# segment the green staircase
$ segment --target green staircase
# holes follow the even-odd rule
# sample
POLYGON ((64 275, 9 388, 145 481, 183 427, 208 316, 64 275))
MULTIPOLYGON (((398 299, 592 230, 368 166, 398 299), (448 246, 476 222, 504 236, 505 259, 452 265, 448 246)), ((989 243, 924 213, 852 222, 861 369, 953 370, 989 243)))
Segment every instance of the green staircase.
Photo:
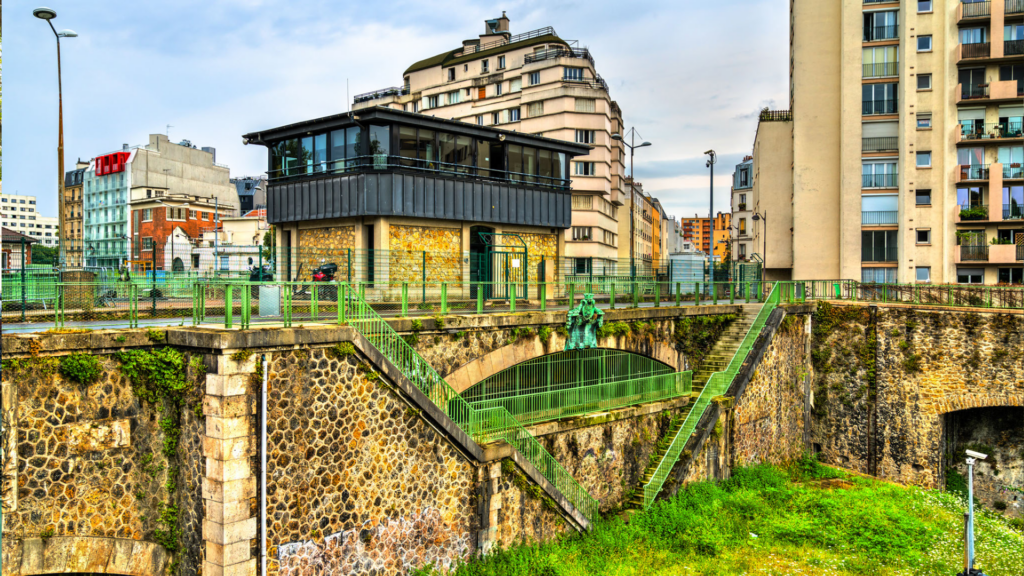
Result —
POLYGON ((635 507, 647 508, 655 501, 669 475, 713 397, 724 394, 729 388, 771 313, 779 303, 779 289, 777 283, 763 304, 744 305, 744 315, 727 328, 692 379, 692 396, 694 400, 682 411, 679 425, 670 428, 665 438, 658 444, 652 464, 645 472, 635 496, 628 503, 635 507))

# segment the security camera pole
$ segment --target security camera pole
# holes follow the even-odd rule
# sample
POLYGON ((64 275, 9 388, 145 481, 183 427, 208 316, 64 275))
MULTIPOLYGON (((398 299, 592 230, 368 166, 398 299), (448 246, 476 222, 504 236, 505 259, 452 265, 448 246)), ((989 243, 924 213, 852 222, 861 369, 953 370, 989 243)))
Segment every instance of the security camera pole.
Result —
POLYGON ((988 455, 970 450, 966 450, 966 462, 969 468, 968 483, 968 504, 969 510, 968 514, 967 539, 967 555, 965 559, 965 567, 964 576, 971 576, 982 573, 974 570, 974 525, 973 502, 973 466, 976 461, 986 459, 988 455))
POLYGON ((713 188, 714 166, 717 161, 717 156, 714 150, 707 150, 704 154, 709 156, 706 166, 710 168, 710 196, 709 219, 711 239, 709 254, 709 268, 710 272, 709 287, 712 299, 714 297, 715 292, 714 281, 715 272, 714 253, 714 226, 713 193, 713 188))

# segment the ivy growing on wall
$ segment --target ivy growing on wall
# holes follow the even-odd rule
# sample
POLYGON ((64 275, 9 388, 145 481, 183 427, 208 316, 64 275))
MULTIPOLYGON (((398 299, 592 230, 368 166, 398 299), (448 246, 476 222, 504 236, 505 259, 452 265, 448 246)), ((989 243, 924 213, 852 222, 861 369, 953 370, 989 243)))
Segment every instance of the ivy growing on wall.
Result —
POLYGON ((686 356, 691 366, 698 370, 706 356, 710 353, 712 349, 730 323, 737 319, 737 314, 723 314, 722 315, 685 317, 677 320, 674 337, 676 348, 686 356))

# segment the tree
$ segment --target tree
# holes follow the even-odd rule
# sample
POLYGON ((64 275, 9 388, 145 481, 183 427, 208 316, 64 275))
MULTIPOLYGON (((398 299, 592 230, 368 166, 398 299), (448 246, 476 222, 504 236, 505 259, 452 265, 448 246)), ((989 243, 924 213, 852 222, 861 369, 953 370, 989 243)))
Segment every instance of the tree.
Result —
POLYGON ((265 232, 262 242, 263 247, 262 250, 262 255, 264 260, 272 260, 274 251, 274 247, 276 243, 276 229, 271 226, 271 229, 265 232))
POLYGON ((45 265, 56 265, 58 261, 58 248, 54 247, 48 247, 37 244, 32 245, 31 253, 32 257, 31 260, 32 264, 45 265))

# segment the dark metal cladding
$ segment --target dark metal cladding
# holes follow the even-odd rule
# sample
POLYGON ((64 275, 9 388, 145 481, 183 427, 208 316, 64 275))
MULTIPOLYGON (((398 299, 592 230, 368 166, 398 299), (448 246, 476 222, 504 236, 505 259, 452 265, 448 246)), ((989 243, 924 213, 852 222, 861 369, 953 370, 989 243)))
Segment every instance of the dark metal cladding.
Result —
POLYGON ((504 224, 567 228, 571 226, 571 193, 567 190, 555 190, 538 187, 519 186, 429 175, 393 173, 371 173, 329 176, 316 179, 271 183, 268 187, 268 217, 272 224, 362 216, 387 216, 479 221, 504 224))

